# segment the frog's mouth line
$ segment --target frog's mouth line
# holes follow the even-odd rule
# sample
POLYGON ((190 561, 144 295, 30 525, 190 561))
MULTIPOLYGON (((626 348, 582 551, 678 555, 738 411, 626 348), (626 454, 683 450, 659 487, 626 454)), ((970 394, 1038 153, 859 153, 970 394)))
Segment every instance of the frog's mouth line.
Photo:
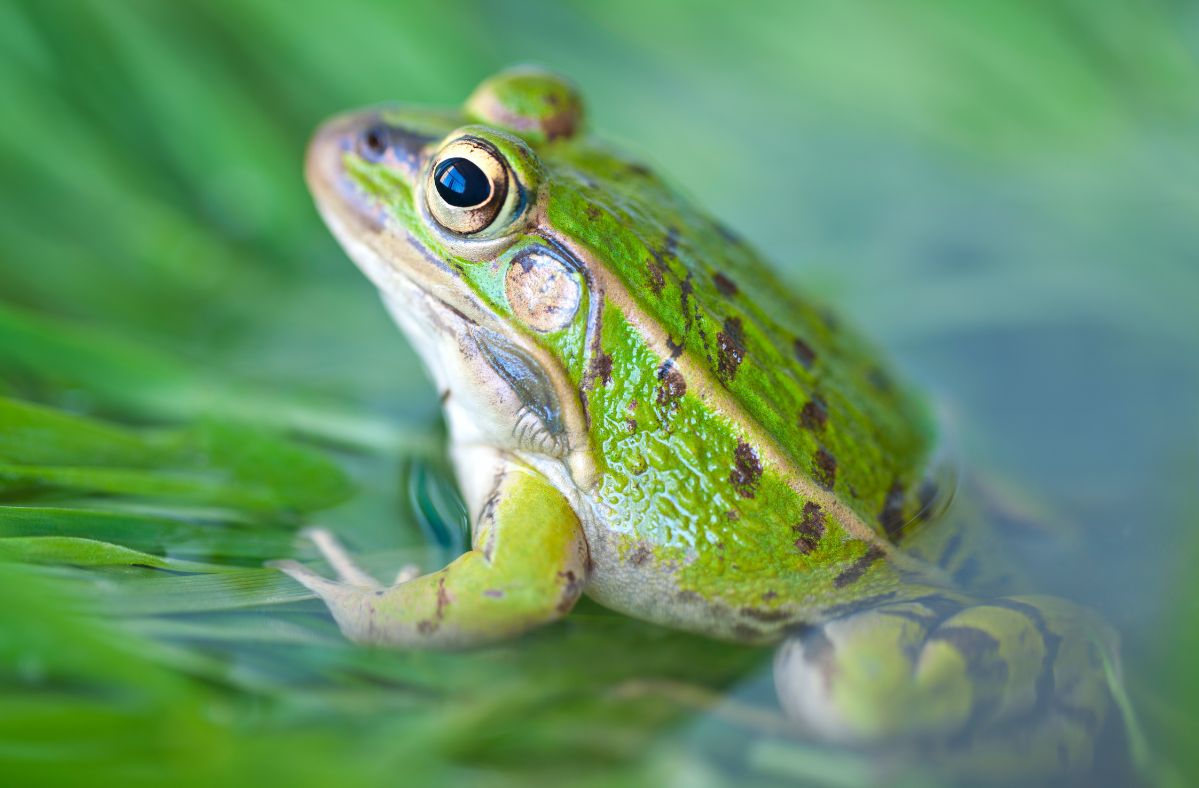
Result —
POLYGON ((305 177, 319 214, 346 253, 380 291, 409 300, 418 290, 462 318, 500 333, 507 333, 502 320, 461 285, 459 274, 447 263, 429 252, 419 240, 389 217, 385 209, 351 178, 343 162, 360 128, 371 120, 372 114, 368 113, 335 118, 318 129, 308 148, 305 164, 305 177))

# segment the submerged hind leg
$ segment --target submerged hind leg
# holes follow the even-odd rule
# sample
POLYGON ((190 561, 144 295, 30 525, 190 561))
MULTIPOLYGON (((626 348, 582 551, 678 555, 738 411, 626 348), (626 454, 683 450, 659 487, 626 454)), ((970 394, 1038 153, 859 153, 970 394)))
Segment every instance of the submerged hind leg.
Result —
POLYGON ((1113 647, 1113 636, 1090 612, 1059 599, 1047 597, 1009 597, 979 602, 937 595, 879 607, 807 628, 781 645, 775 661, 775 681, 781 704, 788 714, 816 737, 845 744, 937 743, 950 748, 975 750, 991 748, 1017 754, 1027 768, 1082 767, 1091 761, 1094 740, 1106 718, 1110 699, 1102 652, 1113 647))

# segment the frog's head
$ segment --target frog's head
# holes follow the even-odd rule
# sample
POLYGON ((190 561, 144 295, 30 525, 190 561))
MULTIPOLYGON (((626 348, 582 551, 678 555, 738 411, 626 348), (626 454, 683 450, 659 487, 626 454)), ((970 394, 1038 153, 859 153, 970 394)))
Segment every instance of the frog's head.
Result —
POLYGON ((585 356, 589 302, 583 265, 558 242, 546 219, 548 160, 541 154, 573 144, 582 120, 581 102, 573 87, 560 77, 528 66, 504 72, 480 84, 461 109, 446 111, 404 106, 383 106, 338 116, 320 127, 307 151, 306 176, 320 213, 346 251, 373 282, 445 391, 460 389, 493 392, 501 383, 514 390, 524 411, 536 412, 560 448, 575 450, 580 441, 570 439, 571 406, 561 404, 573 387, 566 367, 585 356), (484 359, 486 363, 446 368, 450 357, 484 359))
POLYGON ((359 265, 382 288, 390 287, 393 275, 400 274, 428 288, 446 282, 436 271, 491 260, 537 223, 537 208, 545 169, 534 147, 574 137, 581 121, 581 103, 571 84, 557 76, 529 66, 503 72, 480 85, 461 109, 448 111, 406 106, 382 106, 339 116, 321 126, 308 149, 306 176, 320 213, 359 265))

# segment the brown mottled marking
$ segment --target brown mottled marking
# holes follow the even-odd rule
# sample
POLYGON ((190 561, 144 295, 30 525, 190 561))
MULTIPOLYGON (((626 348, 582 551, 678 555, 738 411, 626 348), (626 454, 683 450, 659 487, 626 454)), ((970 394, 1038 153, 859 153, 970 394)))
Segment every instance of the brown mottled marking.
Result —
POLYGON ((810 369, 815 359, 816 355, 810 345, 800 338, 793 339, 793 347, 794 353, 798 361, 803 365, 805 369, 810 369))
POLYGON ((599 218, 601 213, 597 207, 591 204, 587 204, 584 210, 587 217, 593 221, 599 218))
POLYGON ((691 604, 703 602, 703 597, 695 591, 689 590, 682 590, 676 593, 676 598, 679 602, 691 604))
POLYGON ((594 375, 593 380, 598 379, 602 385, 607 385, 611 380, 613 361, 611 354, 601 352, 594 360, 594 375))
POLYGON ((812 472, 814 480, 822 487, 828 490, 832 490, 835 484, 837 467, 837 461, 826 449, 820 448, 813 457, 812 472))
POLYGON ((742 321, 735 317, 729 317, 724 321, 723 330, 717 336, 718 367, 717 372, 721 379, 726 382, 734 378, 745 354, 745 348, 742 321))
POLYGON ((719 292, 726 297, 732 297, 738 295, 739 289, 735 282, 722 272, 716 272, 713 276, 713 282, 719 292))
POLYGON ((572 608, 580 593, 584 584, 584 580, 576 575, 573 570, 567 570, 564 572, 557 572, 558 577, 563 578, 566 582, 559 602, 556 609, 561 613, 565 614, 572 608))
POLYGON ((439 577, 437 589, 437 594, 435 616, 439 622, 444 619, 444 610, 451 603, 451 599, 445 587, 446 579, 445 573, 439 577))
POLYGON ((437 630, 438 626, 436 622, 426 619, 418 622, 417 627, 418 634, 427 635, 431 634, 437 630))
POLYGON ((635 566, 641 566, 648 562, 653 556, 653 551, 646 543, 639 543, 630 552, 628 556, 628 561, 635 566))
POLYGON ((809 501, 804 504, 801 522, 791 527, 797 537, 794 544, 797 550, 804 554, 808 554, 817 547, 825 531, 825 515, 819 504, 809 501))
POLYGON ((627 418, 625 422, 627 431, 630 433, 634 433, 638 430, 638 425, 637 421, 633 418, 627 418))
POLYGON ((742 441, 738 443, 734 453, 734 465, 729 476, 729 481, 738 495, 744 498, 753 498, 762 474, 762 468, 756 452, 750 445, 742 441))
POLYGON ((834 578, 834 587, 842 588, 859 580, 874 563, 885 556, 885 552, 878 545, 871 545, 862 556, 857 559, 842 572, 834 578))
POLYGON ((883 506, 878 516, 879 521, 888 537, 894 542, 899 540, 904 523, 903 509, 904 505, 904 489, 902 484, 897 480, 892 483, 885 497, 883 506))
POLYGON ((644 164, 636 162, 629 162, 626 167, 627 171, 632 174, 644 177, 651 175, 651 170, 644 164))
POLYGON ((778 597, 778 593, 772 590, 768 590, 761 595, 762 601, 767 602, 771 601, 778 597))
POLYGON ((805 403, 800 412, 800 422, 802 427, 810 431, 816 432, 823 431, 826 426, 828 418, 827 406, 823 399, 818 396, 814 396, 811 400, 805 403))
POLYGON ((739 520, 741 516, 740 512, 734 509, 735 510, 728 510, 726 513, 726 519, 730 521, 735 521, 739 520))
POLYGON ((666 361, 658 371, 659 386, 657 390, 656 403, 674 409, 678 407, 678 400, 686 393, 686 383, 681 373, 671 362, 666 361))
POLYGON ((664 264, 656 256, 652 256, 646 261, 646 265, 649 276, 649 284, 655 295, 660 295, 665 285, 665 275, 664 264))

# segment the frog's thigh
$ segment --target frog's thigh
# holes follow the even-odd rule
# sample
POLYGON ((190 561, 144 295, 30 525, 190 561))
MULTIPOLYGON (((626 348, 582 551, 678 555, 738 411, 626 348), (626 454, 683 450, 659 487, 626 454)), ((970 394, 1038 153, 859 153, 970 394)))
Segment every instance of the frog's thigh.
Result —
MULTIPOLYGON (((1071 743, 1088 740, 1102 723, 1107 705, 1104 678, 1088 613, 1053 598, 1008 598, 974 604, 933 596, 922 600, 883 606, 811 628, 781 645, 775 664, 776 687, 785 710, 813 733, 833 741, 862 742, 934 737, 971 740, 1004 727, 1045 732, 1046 719, 1071 743)), ((1089 752, 1070 753, 1071 757, 1089 758, 1089 752)))
POLYGON ((402 582, 388 588, 328 580, 289 572, 324 599, 344 634, 356 642, 412 647, 446 648, 467 646, 507 638, 567 614, 577 599, 585 582, 587 549, 581 526, 566 499, 537 472, 515 462, 500 461, 488 478, 492 480, 490 494, 479 501, 472 549, 439 571, 402 582))

